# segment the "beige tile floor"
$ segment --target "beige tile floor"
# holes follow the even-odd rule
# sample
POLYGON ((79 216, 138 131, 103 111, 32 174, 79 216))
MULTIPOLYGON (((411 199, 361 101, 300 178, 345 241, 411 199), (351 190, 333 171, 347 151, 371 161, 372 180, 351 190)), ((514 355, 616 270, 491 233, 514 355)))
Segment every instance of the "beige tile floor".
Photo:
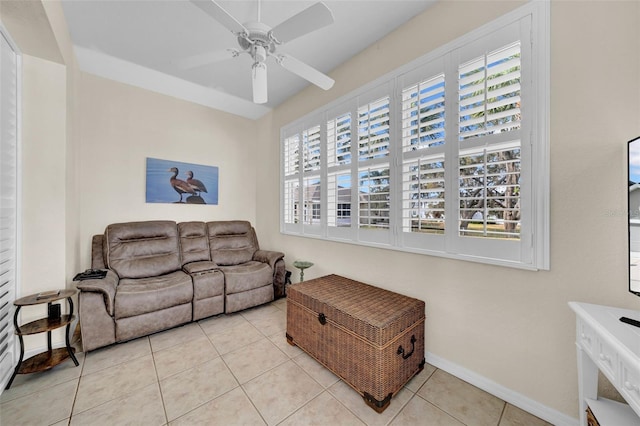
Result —
POLYGON ((231 315, 221 315, 150 336, 79 355, 80 366, 76 368, 70 360, 47 372, 17 376, 13 386, 0 395, 0 424, 5 425, 304 425, 443 425, 539 426, 547 423, 429 364, 396 395, 385 412, 377 415, 354 390, 299 349, 288 345, 284 336, 286 325, 286 303, 282 299, 264 306, 231 315))

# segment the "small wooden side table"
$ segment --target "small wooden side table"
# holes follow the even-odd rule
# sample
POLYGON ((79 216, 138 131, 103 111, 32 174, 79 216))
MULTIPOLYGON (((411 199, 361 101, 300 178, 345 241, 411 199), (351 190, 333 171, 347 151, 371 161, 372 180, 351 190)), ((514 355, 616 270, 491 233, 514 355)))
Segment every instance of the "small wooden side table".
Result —
POLYGON ((34 294, 17 299, 13 302, 16 307, 14 317, 15 334, 19 336, 20 346, 20 354, 18 363, 5 389, 9 389, 14 379, 17 374, 27 374, 47 370, 63 362, 70 356, 76 366, 80 365, 74 354, 74 350, 71 346, 69 333, 71 324, 74 320, 72 296, 76 294, 77 290, 65 290, 50 295, 34 294), (18 325, 18 317, 20 309, 24 306, 30 306, 47 303, 48 307, 54 302, 66 298, 69 308, 69 313, 62 315, 58 318, 42 318, 23 325, 18 325), (36 355, 24 360, 24 345, 23 336, 35 334, 47 332, 48 351, 36 355), (52 349, 51 331, 66 326, 65 337, 67 347, 52 349))

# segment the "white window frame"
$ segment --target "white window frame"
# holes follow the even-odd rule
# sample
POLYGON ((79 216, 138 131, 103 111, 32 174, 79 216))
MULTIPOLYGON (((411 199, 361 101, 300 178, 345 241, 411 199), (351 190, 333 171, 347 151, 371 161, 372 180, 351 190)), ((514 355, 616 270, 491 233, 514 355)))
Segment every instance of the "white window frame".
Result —
MULTIPOLYGON (((8 194, 0 193, 1 200, 10 200, 10 208, 14 209, 14 223, 2 223, 3 240, 1 257, 3 261, 2 276, 4 281, 0 283, 9 282, 0 289, 0 339, 7 331, 9 340, 0 340, 0 349, 7 343, 7 348, 0 353, 0 394, 4 390, 14 370, 18 357, 18 350, 17 339, 14 333, 14 325, 13 320, 15 308, 12 303, 19 295, 21 252, 20 236, 21 220, 21 137, 22 60, 21 52, 0 21, 0 36, 15 56, 15 64, 9 64, 11 73, 15 73, 15 86, 11 87, 15 92, 15 104, 11 108, 15 121, 9 130, 3 116, 6 112, 0 106, 0 119, 2 130, 0 137, 4 139, 10 133, 9 138, 13 138, 13 147, 6 145, 3 140, 0 146, 3 161, 8 157, 13 159, 11 166, 15 172, 14 181, 14 187, 3 186, 0 192, 8 191, 8 194), (11 251, 15 253, 8 260, 5 254, 11 251), (6 267, 6 260, 14 264, 6 267), (14 241, 6 242, 7 236, 14 241), (3 152, 7 147, 11 152, 3 152)), ((0 60, 0 77, 5 72, 4 68, 7 64, 0 60)))
POLYGON ((281 233, 296 235, 491 264, 533 270, 549 270, 549 191, 550 185, 549 170, 549 22, 550 8, 548 2, 531 2, 423 56, 297 120, 281 129, 281 140, 309 126, 320 123, 323 142, 321 175, 322 189, 322 209, 320 225, 312 230, 284 223, 283 201, 284 171, 281 176, 281 233), (458 214, 458 118, 457 93, 458 66, 484 50, 488 52, 502 47, 513 41, 519 41, 522 55, 522 123, 519 130, 490 136, 492 141, 517 137, 521 149, 520 194, 521 223, 519 239, 512 241, 501 239, 463 237, 459 235, 458 214), (402 144, 402 90, 411 84, 420 83, 419 78, 428 78, 440 72, 445 72, 445 127, 447 135, 446 143, 431 152, 425 151, 424 158, 445 154, 445 218, 456 218, 446 225, 444 234, 403 232, 403 160, 422 156, 414 153, 404 154, 402 144), (360 229, 358 210, 358 150, 357 123, 358 107, 386 95, 390 97, 390 152, 388 158, 372 160, 372 165, 388 161, 390 169, 390 227, 384 230, 360 229), (327 226, 327 121, 347 112, 351 113, 351 163, 339 171, 350 168, 352 189, 351 204, 351 227, 327 226))

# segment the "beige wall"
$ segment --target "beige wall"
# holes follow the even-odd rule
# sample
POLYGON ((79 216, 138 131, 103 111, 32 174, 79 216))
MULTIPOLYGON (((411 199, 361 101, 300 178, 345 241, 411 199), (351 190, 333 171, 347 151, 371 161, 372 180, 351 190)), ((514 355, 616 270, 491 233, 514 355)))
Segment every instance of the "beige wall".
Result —
MULTIPOLYGON (((575 322, 566 302, 574 300, 640 309, 640 300, 627 292, 625 141, 640 134, 640 50, 640 2, 552 2, 551 17, 551 271, 534 272, 282 235, 279 230, 277 186, 279 182, 279 170, 262 162, 258 171, 258 203, 263 209, 256 222, 266 242, 285 251, 289 269, 293 260, 302 259, 316 262, 304 275, 310 278, 329 273, 341 274, 423 299, 427 302, 426 351, 571 417, 578 417, 576 360, 574 340, 575 322)), ((340 96, 518 6, 512 2, 440 2, 331 73, 337 84, 330 93, 309 88, 261 120, 261 154, 276 164, 278 160, 280 127, 340 96), (405 47, 408 40, 421 40, 409 49, 405 47)))
MULTIPOLYGON (((577 387, 573 317, 566 302, 576 300, 640 309, 640 300, 626 292, 625 141, 640 134, 640 70, 638 46, 640 22, 640 2, 553 2, 551 13, 551 271, 533 272, 281 235, 279 231, 279 129, 283 125, 312 110, 518 6, 512 2, 455 1, 438 4, 331 73, 337 84, 330 93, 310 88, 256 122, 78 72, 75 62, 62 65, 33 57, 25 57, 24 159, 24 209, 22 295, 68 282, 77 269, 88 267, 90 237, 113 221, 167 218, 182 220, 248 219, 255 223, 263 246, 285 250, 290 270, 294 259, 309 259, 317 264, 306 272, 308 277, 338 273, 423 299, 427 302, 427 351, 570 416, 577 417, 577 387), (144 169, 146 156, 220 166, 219 206, 184 206, 144 203, 144 169), (407 40, 412 40, 412 49, 405 49, 407 40)), ((55 17, 51 17, 65 62, 67 49, 55 17)))
MULTIPOLYGON (((177 221, 242 219, 254 222, 256 213, 256 185, 255 166, 257 159, 252 153, 256 143, 256 123, 250 120, 91 75, 82 72, 78 88, 79 144, 78 185, 80 204, 80 229, 81 265, 89 267, 90 244, 92 235, 103 232, 108 223, 158 219, 168 219, 177 221), (219 205, 149 204, 145 202, 145 173, 147 157, 209 165, 219 167, 219 205)), ((167 186, 171 176, 167 173, 167 186)))
MULTIPOLYGON (((65 287, 66 279, 65 217, 66 207, 66 161, 65 156, 66 136, 66 75, 64 66, 50 61, 23 55, 23 64, 22 155, 22 259, 20 296, 46 290, 65 287)), ((46 314, 46 306, 24 309, 22 315, 23 323, 46 314)), ((46 334, 41 336, 26 336, 27 347, 37 344, 46 345, 46 334)))
POLYGON ((77 81, 79 72, 65 17, 60 2, 48 1, 42 4, 52 31, 55 44, 66 67, 66 125, 65 168, 66 189, 65 196, 65 243, 67 248, 66 253, 66 277, 72 277, 80 269, 79 246, 80 231, 77 165, 79 137, 77 133, 77 116, 76 99, 77 81))
MULTIPOLYGON (((74 116, 74 79, 77 69, 65 19, 59 2, 36 2, 2 1, 0 16, 23 53, 22 64, 23 107, 22 112, 22 210, 21 245, 22 261, 18 294, 23 295, 70 286, 69 278, 79 268, 77 239, 79 232, 77 217, 77 197, 74 187, 76 168, 73 132, 74 116)), ((21 310, 22 323, 46 315, 46 306, 36 306, 21 310)), ((26 351, 46 346, 46 334, 25 337, 26 351)), ((56 345, 64 341, 63 330, 55 330, 53 340, 56 345)))
MULTIPOLYGON (((151 219, 194 220, 245 219, 254 222, 256 213, 256 156, 251 154, 256 143, 256 122, 243 118, 90 75, 79 71, 68 36, 68 31, 59 2, 44 2, 42 10, 31 3, 25 9, 17 2, 11 2, 12 8, 3 7, 2 20, 21 22, 19 46, 40 46, 32 40, 48 40, 48 45, 60 48, 57 54, 44 54, 41 49, 33 54, 65 58, 63 64, 24 53, 23 82, 23 178, 22 275, 19 294, 24 295, 48 289, 73 286, 71 279, 79 271, 89 267, 91 235, 103 232, 106 225, 113 222, 151 219), (150 157, 218 166, 220 174, 219 201, 218 206, 145 204, 145 160, 150 157), (28 28, 23 22, 33 22, 39 28, 28 28)), ((46 344, 44 335, 26 339, 26 351, 37 350, 46 344)), ((43 316, 45 307, 23 309, 23 321, 43 316)), ((54 345, 63 341, 63 333, 55 332, 54 345)))

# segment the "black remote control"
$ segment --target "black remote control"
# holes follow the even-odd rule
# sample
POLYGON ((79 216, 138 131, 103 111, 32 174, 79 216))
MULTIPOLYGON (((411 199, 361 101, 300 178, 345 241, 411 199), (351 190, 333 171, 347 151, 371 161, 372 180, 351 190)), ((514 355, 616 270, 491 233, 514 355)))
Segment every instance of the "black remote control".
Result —
POLYGON ((640 321, 631 318, 625 317, 621 317, 620 320, 621 321, 628 324, 635 326, 640 328, 640 321))

